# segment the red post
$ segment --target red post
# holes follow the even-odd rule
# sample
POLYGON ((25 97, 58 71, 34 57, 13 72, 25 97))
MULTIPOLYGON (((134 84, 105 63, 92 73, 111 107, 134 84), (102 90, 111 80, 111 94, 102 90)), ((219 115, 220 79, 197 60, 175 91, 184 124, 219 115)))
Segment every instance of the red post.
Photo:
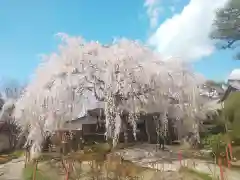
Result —
POLYGON ((66 167, 66 180, 69 180, 69 165, 70 167, 69 163, 66 167))
POLYGON ((222 162, 221 158, 218 159, 218 163, 220 170, 220 180, 224 180, 224 175, 222 166, 222 162))
POLYGON ((33 180, 36 180, 36 174, 38 162, 37 160, 35 163, 35 165, 33 173, 33 180))
POLYGON ((180 164, 181 167, 182 165, 182 154, 180 150, 178 153, 178 157, 180 164))
POLYGON ((226 148, 226 160, 228 168, 230 168, 231 163, 230 163, 228 149, 228 145, 226 148))

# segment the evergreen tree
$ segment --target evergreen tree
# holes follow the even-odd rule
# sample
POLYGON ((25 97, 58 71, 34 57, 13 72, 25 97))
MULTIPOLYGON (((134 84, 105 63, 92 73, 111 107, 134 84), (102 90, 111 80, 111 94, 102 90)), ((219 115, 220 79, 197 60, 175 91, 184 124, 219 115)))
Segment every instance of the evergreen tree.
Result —
POLYGON ((216 20, 214 23, 214 29, 211 35, 212 39, 214 39, 218 40, 217 46, 221 49, 236 49, 237 53, 235 57, 236 59, 240 60, 240 49, 239 51, 240 44, 238 43, 240 39, 240 1, 238 0, 230 0, 223 9, 221 9, 217 12, 216 16, 216 20))

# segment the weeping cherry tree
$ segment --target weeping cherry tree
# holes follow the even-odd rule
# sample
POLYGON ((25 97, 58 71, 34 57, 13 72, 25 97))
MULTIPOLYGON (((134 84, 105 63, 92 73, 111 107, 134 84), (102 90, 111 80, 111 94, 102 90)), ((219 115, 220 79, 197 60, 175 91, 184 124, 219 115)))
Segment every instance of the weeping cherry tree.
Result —
POLYGON ((87 42, 79 37, 70 37, 65 34, 60 34, 62 41, 57 52, 43 57, 43 61, 37 69, 33 80, 27 87, 25 92, 21 97, 16 104, 15 115, 18 123, 22 130, 28 132, 28 142, 32 140, 32 153, 38 153, 41 149, 41 145, 47 133, 51 133, 60 128, 65 122, 86 114, 87 110, 93 109, 97 107, 98 102, 104 102, 106 134, 106 138, 110 138, 113 142, 113 146, 117 145, 119 134, 122 128, 126 130, 122 116, 124 112, 128 112, 128 117, 127 121, 131 123, 133 127, 133 133, 136 138, 136 124, 137 118, 136 114, 141 111, 149 112, 153 111, 162 113, 163 115, 159 121, 164 122, 164 131, 167 131, 167 114, 170 107, 177 107, 179 111, 176 116, 184 114, 192 115, 196 110, 198 106, 196 102, 197 86, 202 82, 199 77, 195 74, 184 64, 171 61, 167 62, 163 62, 158 54, 138 42, 125 39, 121 39, 108 45, 103 45, 97 42, 87 42))

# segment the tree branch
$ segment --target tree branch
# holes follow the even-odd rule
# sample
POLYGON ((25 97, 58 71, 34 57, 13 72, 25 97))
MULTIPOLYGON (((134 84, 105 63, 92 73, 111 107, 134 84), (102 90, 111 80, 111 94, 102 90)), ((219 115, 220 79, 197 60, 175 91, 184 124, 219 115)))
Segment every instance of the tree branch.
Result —
MULTIPOLYGON (((96 83, 89 80, 88 79, 85 75, 85 80, 89 83, 93 85, 93 87, 92 88, 88 88, 89 91, 93 91, 94 93, 95 98, 99 101, 103 101, 106 99, 103 97, 101 97, 97 94, 96 89, 96 83)), ((105 82, 99 79, 95 78, 97 80, 101 83, 103 83, 105 82)))
POLYGON ((233 44, 238 40, 229 40, 227 43, 227 45, 222 47, 224 49, 232 48, 233 44))

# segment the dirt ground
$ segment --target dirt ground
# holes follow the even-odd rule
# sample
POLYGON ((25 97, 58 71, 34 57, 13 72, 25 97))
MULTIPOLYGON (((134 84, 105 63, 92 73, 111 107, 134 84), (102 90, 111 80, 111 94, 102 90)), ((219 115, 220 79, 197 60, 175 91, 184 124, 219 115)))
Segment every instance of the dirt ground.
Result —
POLYGON ((15 159, 13 160, 4 164, 1 164, 0 167, 0 180, 22 180, 22 170, 24 167, 24 157, 19 157, 21 158, 15 159))
MULTIPOLYGON (((188 155, 182 157, 182 160, 180 164, 178 152, 179 148, 168 147, 168 150, 165 151, 159 150, 156 151, 156 146, 149 144, 140 144, 132 147, 120 150, 117 153, 121 155, 124 159, 132 162, 140 166, 147 167, 159 170, 163 172, 167 172, 170 171, 174 172, 178 172, 182 166, 204 173, 216 178, 220 177, 220 170, 218 166, 214 164, 214 162, 208 159, 202 159, 197 156, 193 154, 188 153, 188 155)), ((229 180, 239 180, 240 175, 240 171, 238 170, 223 168, 224 172, 224 176, 229 180)), ((189 176, 184 177, 188 178, 189 176)))
MULTIPOLYGON (((206 180, 208 179, 204 179, 194 174, 193 174, 186 172, 162 172, 149 169, 147 169, 138 174, 139 176, 132 177, 132 179, 137 180, 206 180)), ((42 172, 43 172, 47 175, 53 179, 64 180, 65 178, 65 174, 56 169, 52 166, 48 164, 42 164, 40 167, 42 172)), ((77 179, 81 180, 85 180, 89 178, 93 178, 93 175, 86 174, 85 176, 80 176, 82 177, 77 179)), ((95 178, 104 179, 101 175, 101 178, 96 175, 94 176, 95 178)), ((121 178, 124 179, 126 178, 121 178)))

